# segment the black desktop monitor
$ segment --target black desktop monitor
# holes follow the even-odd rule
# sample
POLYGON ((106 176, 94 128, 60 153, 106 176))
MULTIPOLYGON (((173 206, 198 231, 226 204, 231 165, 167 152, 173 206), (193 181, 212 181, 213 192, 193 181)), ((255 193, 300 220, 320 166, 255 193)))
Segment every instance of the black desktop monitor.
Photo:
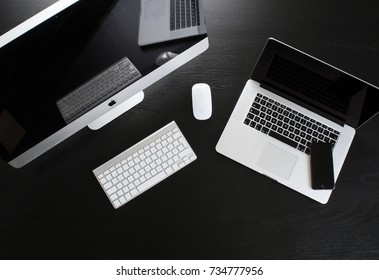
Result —
POLYGON ((203 52, 209 47, 206 33, 200 35, 139 47, 138 40, 140 5, 140 0, 59 0, 40 13, 4 34, 0 38, 0 157, 14 167, 21 167, 86 126, 97 129, 140 102, 143 98, 142 91, 155 82, 203 52), (116 94, 98 102, 71 121, 64 119, 57 105, 62 98, 124 57, 127 57, 141 73, 141 77, 116 94), (176 55, 162 64, 157 58, 168 52, 176 55))

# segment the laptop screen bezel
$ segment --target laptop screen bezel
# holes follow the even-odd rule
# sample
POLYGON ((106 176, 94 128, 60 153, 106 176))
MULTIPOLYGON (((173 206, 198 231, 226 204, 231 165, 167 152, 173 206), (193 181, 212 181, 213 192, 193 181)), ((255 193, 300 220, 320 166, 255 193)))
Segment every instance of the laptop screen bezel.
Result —
POLYGON ((379 112, 379 88, 364 81, 340 69, 295 48, 273 38, 269 38, 257 62, 251 75, 251 79, 259 82, 261 86, 289 100, 321 115, 341 125, 346 124, 356 129, 360 127, 373 117, 379 112), (348 110, 344 116, 334 110, 307 97, 298 92, 285 87, 269 79, 266 74, 275 55, 279 55, 312 71, 320 75, 329 79, 335 79, 343 77, 355 84, 359 84, 362 89, 360 93, 355 94, 350 102, 348 110))

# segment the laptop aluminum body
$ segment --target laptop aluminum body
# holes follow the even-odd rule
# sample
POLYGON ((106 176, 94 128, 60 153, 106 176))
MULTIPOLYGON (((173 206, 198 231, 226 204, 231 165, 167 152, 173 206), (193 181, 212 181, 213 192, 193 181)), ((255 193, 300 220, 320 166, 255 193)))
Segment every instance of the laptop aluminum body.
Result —
POLYGON ((204 10, 203 0, 141 0, 140 21, 138 43, 140 46, 144 46, 168 41, 183 38, 199 35, 206 34, 206 30, 204 10), (188 16, 176 19, 172 19, 175 12, 181 14, 180 7, 189 10, 188 16), (198 23, 190 27, 185 27, 194 24, 187 24, 196 18, 198 23), (190 7, 194 4, 194 10, 190 7))
MULTIPOLYGON (((267 43, 254 70, 251 78, 247 82, 216 147, 218 152, 302 194, 323 204, 327 203, 333 190, 313 190, 311 186, 310 161, 310 154, 293 147, 276 138, 269 135, 271 131, 266 128, 264 133, 255 129, 244 123, 251 107, 258 94, 274 100, 283 107, 292 108, 297 114, 321 123, 331 131, 340 131, 333 149, 334 170, 335 182, 340 172, 354 137, 356 128, 349 125, 346 121, 358 125, 363 120, 361 116, 365 106, 362 100, 369 95, 378 97, 378 89, 342 71, 274 39, 270 38, 267 43), (297 64, 305 73, 311 74, 321 79, 323 73, 330 79, 336 79, 331 88, 334 92, 343 93, 351 88, 360 88, 355 95, 349 92, 349 102, 344 122, 339 119, 338 113, 329 115, 326 111, 322 110, 324 105, 292 90, 297 87, 289 88, 267 78, 270 68, 274 61, 282 56, 286 62, 297 64)), ((304 81, 303 86, 307 87, 310 82, 304 81)), ((372 115, 378 111, 375 107, 372 115)), ((288 70, 284 67, 284 71, 288 70)))

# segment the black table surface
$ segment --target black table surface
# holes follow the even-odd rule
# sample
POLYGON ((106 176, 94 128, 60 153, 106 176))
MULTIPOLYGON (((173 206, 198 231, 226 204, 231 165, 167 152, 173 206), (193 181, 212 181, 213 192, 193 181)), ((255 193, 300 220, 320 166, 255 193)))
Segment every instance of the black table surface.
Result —
MULTIPOLYGON (((217 153, 215 146, 260 53, 267 39, 273 37, 285 42, 375 85, 379 85, 379 21, 377 15, 379 3, 369 0, 300 1, 292 0, 205 0, 210 47, 206 52, 147 89, 142 103, 98 131, 82 130, 22 169, 14 169, 5 163, 0 163, 0 258, 5 259, 379 259, 379 150, 377 142, 379 135, 379 116, 375 117, 358 130, 328 205, 322 205, 271 180, 217 153), (92 170, 174 119, 199 157, 196 161, 121 208, 114 210, 92 174, 92 170), (213 115, 208 121, 198 121, 193 118, 191 105, 191 86, 199 82, 207 83, 212 87, 213 115)), ((8 11, 0 8, 2 28, 13 25, 21 8, 26 14, 37 6, 55 2, 45 0, 25 1, 8 1, 8 11)))

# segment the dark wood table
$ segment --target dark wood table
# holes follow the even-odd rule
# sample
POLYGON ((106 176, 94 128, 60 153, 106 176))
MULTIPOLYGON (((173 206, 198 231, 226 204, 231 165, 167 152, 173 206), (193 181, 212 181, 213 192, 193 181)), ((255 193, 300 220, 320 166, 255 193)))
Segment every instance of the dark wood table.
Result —
MULTIPOLYGON (((206 0, 207 24, 210 47, 208 51, 147 89, 142 103, 98 131, 82 130, 22 169, 16 170, 4 163, 0 163, 0 258, 5 259, 379 259, 379 116, 375 117, 358 131, 331 198, 327 205, 321 205, 217 153, 215 147, 223 129, 266 41, 270 36, 279 39, 375 85, 379 85, 379 22, 377 14, 379 2, 367 0, 335 1, 293 0, 206 0), (113 209, 92 173, 93 169, 172 120, 176 121, 198 156, 198 160, 118 210, 113 209), (199 81, 211 85, 213 96, 213 114, 210 120, 200 122, 193 118, 191 106, 191 86, 199 81)), ((21 9, 26 12, 54 1, 24 1, 18 0, 0 5, 1 28, 13 25, 17 19, 11 16, 21 9)))

